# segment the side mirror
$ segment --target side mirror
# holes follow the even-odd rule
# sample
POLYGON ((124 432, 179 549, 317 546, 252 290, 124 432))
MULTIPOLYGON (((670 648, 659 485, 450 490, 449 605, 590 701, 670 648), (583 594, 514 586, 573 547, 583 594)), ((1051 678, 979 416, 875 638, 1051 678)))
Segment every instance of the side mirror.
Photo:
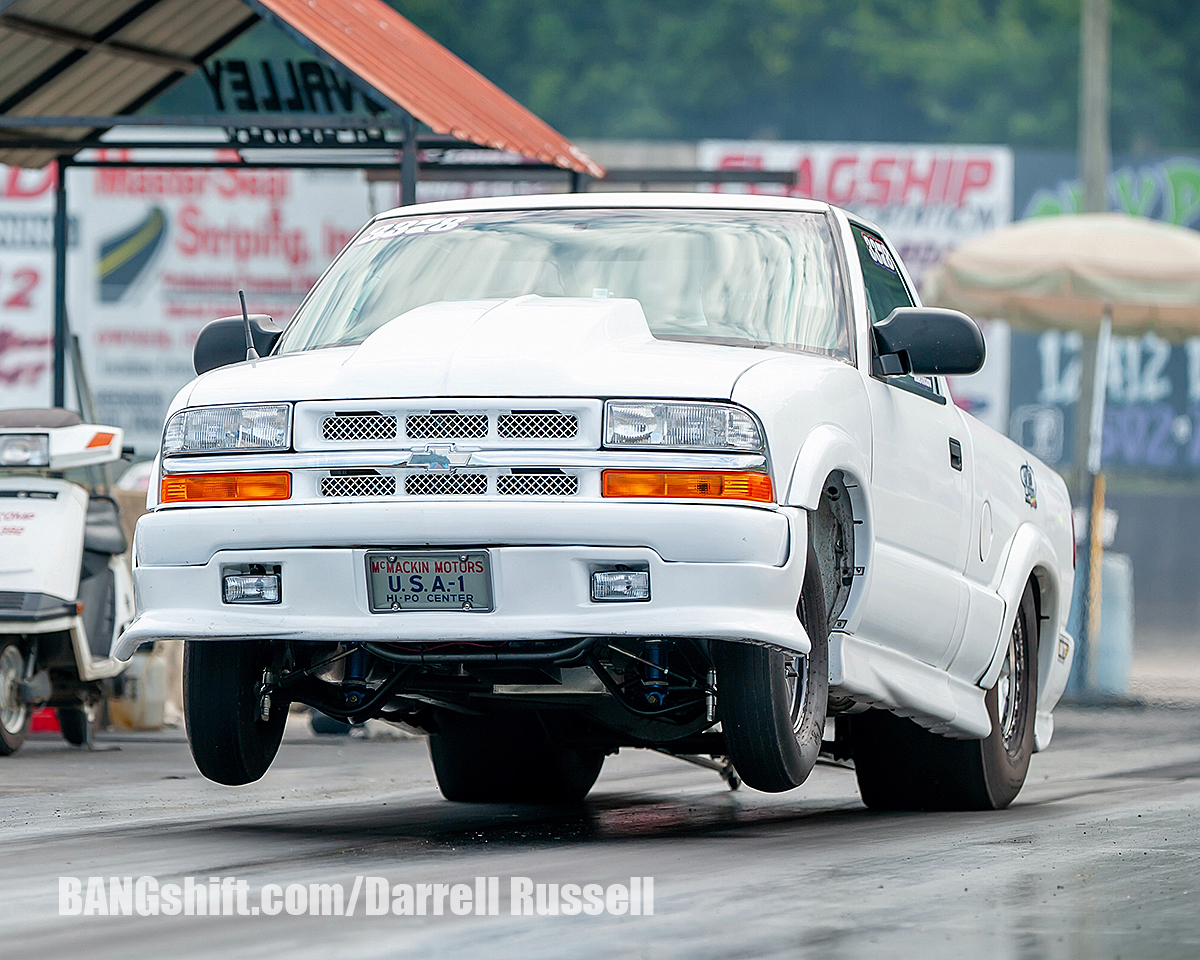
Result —
POLYGON ((877 354, 874 365, 877 375, 890 376, 913 374, 920 375, 963 375, 977 372, 984 362, 985 344, 980 328, 971 318, 957 311, 941 308, 903 307, 894 309, 886 319, 872 328, 877 354))
MULTIPOLYGON (((245 361, 247 352, 243 317, 239 315, 215 319, 204 326, 198 335, 193 351, 193 365, 198 374, 229 364, 245 361)), ((265 357, 273 348, 283 330, 269 316, 252 313, 249 317, 252 337, 256 352, 265 357)))

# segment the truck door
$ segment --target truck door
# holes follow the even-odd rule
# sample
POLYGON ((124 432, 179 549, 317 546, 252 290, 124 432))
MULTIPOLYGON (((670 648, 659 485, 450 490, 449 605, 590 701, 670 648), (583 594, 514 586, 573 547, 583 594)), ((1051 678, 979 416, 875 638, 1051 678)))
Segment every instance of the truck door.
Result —
MULTIPOLYGON (((872 488, 875 530, 874 570, 858 633, 865 639, 890 646, 927 663, 939 666, 964 629, 969 597, 963 576, 968 535, 966 506, 971 496, 969 450, 963 419, 935 377, 885 377, 872 375, 865 377, 872 418, 872 488)), ((914 305, 893 253, 881 238, 852 223, 866 290, 871 324, 879 323, 896 307, 914 305)))

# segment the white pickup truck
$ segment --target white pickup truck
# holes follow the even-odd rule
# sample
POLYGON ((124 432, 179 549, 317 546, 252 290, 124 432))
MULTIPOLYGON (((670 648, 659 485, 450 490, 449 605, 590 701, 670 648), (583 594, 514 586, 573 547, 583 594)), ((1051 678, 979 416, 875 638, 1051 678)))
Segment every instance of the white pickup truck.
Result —
POLYGON ((276 755, 289 703, 302 702, 349 723, 377 716, 426 729, 442 794, 463 801, 566 801, 584 797, 611 752, 645 746, 696 759, 725 757, 748 786, 778 792, 801 784, 823 749, 853 761, 864 802, 877 808, 984 809, 1006 807, 1022 787, 1031 753, 1047 745, 1074 650, 1066 629, 1075 543, 1067 489, 1055 472, 951 403, 943 376, 977 371, 985 353, 980 329, 965 315, 922 307, 895 250, 875 226, 820 202, 733 195, 605 194, 454 201, 395 210, 372 219, 327 271, 283 332, 264 316, 225 317, 206 326, 194 349, 199 374, 171 404, 147 514, 137 525, 134 566, 141 610, 115 651, 125 657, 146 640, 184 638, 187 733, 200 771, 223 784, 259 779, 276 755))

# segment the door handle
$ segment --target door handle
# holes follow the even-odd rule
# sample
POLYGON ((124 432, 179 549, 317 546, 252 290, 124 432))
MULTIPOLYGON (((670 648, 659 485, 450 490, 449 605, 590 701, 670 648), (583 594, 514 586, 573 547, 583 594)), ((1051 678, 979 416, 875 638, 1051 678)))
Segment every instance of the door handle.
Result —
POLYGON ((963 464, 961 443, 956 439, 950 437, 949 441, 950 459, 950 463, 953 469, 961 472, 963 468, 963 464))

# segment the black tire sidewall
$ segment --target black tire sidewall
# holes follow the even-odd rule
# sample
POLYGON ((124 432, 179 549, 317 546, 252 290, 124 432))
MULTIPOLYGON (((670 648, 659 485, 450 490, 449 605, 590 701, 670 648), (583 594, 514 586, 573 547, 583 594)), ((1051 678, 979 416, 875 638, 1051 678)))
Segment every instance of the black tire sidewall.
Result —
POLYGON ((1012 753, 1005 746, 1000 725, 999 706, 999 682, 986 694, 985 702, 992 725, 991 735, 980 742, 984 779, 992 806, 997 809, 1008 806, 1016 797, 1024 783, 1033 751, 1036 714, 1038 639, 1038 617, 1031 587, 1027 585, 1017 610, 1013 630, 1019 622, 1025 628, 1023 637, 1025 669, 1018 695, 1022 705, 1020 720, 1022 728, 1012 753))
POLYGON ((473 717, 440 710, 437 715, 437 730, 429 736, 429 749, 439 788, 446 799, 458 802, 495 803, 569 803, 581 801, 595 782, 603 765, 604 753, 597 749, 586 749, 551 742, 544 728, 534 715, 508 714, 503 716, 473 717))
POLYGON ((266 773, 280 746, 286 722, 289 703, 277 694, 272 699, 269 720, 263 721, 260 716, 258 690, 264 669, 277 664, 280 652, 278 644, 263 641, 187 641, 185 645, 183 675, 185 725, 192 754, 199 770, 207 778, 226 785, 241 785, 258 780, 266 773))
POLYGON ((783 792, 804 783, 815 765, 823 740, 828 694, 828 627, 819 572, 815 557, 810 548, 802 593, 796 611, 811 641, 806 673, 808 688, 798 730, 793 728, 790 685, 786 665, 794 655, 775 649, 752 644, 728 642, 715 644, 712 650, 718 678, 718 695, 727 750, 735 768, 747 786, 766 792, 783 792))

